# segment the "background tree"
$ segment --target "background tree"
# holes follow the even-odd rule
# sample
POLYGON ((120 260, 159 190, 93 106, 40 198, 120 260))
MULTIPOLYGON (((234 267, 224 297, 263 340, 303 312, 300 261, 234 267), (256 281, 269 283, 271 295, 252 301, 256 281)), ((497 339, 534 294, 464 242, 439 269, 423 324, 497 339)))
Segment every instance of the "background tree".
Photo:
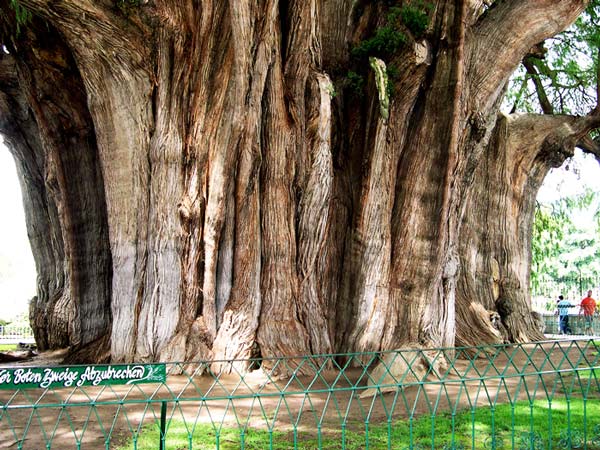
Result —
MULTIPOLYGON (((536 204, 532 242, 532 266, 538 275, 548 273, 554 276, 565 276, 565 273, 559 273, 558 265, 560 260, 575 247, 590 249, 586 255, 581 254, 573 255, 573 259, 581 265, 586 265, 584 259, 591 257, 597 252, 596 235, 598 231, 598 225, 596 217, 600 214, 599 194, 587 188, 582 194, 566 197, 547 203, 540 202, 536 204)), ((590 265, 587 275, 591 276, 597 271, 590 265)), ((568 268, 572 271, 573 267, 568 268)))
POLYGON ((548 309, 554 309, 554 299, 558 292, 577 298, 589 289, 597 286, 600 273, 600 241, 598 237, 600 231, 596 218, 599 213, 598 195, 588 188, 584 193, 571 197, 564 197, 549 203, 537 203, 536 207, 532 240, 532 289, 534 294, 546 297, 540 301, 548 301, 548 309))
POLYGON ((548 272, 552 265, 551 260, 562 253, 561 245, 566 235, 573 227, 568 211, 562 208, 562 202, 557 202, 549 205, 537 203, 535 207, 532 241, 532 283, 536 284, 543 274, 548 272))
POLYGON ((40 275, 40 288, 31 313, 40 347, 67 345, 104 350, 108 334, 113 361, 214 357, 218 359, 384 349, 404 345, 439 346, 540 338, 529 304, 530 241, 536 191, 550 166, 560 164, 600 121, 596 107, 582 115, 501 115, 498 110, 510 75, 537 44, 566 28, 588 4, 585 0, 422 1, 288 0, 240 1, 1 0, 2 40, 7 50, 0 65, 0 127, 20 165, 33 250, 40 275), (503 337, 489 319, 490 311, 499 313, 507 331, 503 337))

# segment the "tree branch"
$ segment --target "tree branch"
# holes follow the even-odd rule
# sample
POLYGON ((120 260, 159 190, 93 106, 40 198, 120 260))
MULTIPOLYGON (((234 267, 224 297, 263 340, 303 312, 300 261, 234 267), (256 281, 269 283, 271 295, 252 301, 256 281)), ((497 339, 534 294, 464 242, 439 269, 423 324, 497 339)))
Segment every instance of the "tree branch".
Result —
POLYGON ((554 114, 554 109, 548 98, 538 72, 535 66, 532 56, 528 56, 523 59, 523 63, 534 84, 538 99, 543 112, 546 114, 554 114))
POLYGON ((144 24, 133 15, 127 17, 117 9, 112 1, 94 0, 67 0, 58 2, 50 0, 20 0, 21 4, 36 15, 53 24, 65 37, 75 54, 85 53, 94 48, 103 50, 94 54, 96 58, 106 59, 109 64, 117 63, 130 70, 134 70, 145 66, 145 62, 150 59, 147 41, 149 37, 149 31, 144 24))
POLYGON ((523 78, 513 105, 511 109, 510 114, 512 114, 516 112, 521 99, 525 93, 526 91, 527 85, 529 78, 530 77, 526 74, 523 78))
POLYGON ((597 61, 598 61, 596 69, 596 106, 592 112, 592 114, 598 114, 600 111, 600 48, 598 48, 597 53, 597 61))
POLYGON ((600 162, 600 138, 593 139, 589 134, 581 139, 577 144, 580 149, 587 153, 593 154, 600 162))
POLYGON ((588 2, 584 0, 542 0, 533 2, 529 0, 511 0, 497 3, 484 14, 472 29, 468 39, 468 52, 470 63, 472 99, 475 109, 486 110, 492 107, 506 82, 526 53, 536 44, 568 27, 584 9, 588 2))

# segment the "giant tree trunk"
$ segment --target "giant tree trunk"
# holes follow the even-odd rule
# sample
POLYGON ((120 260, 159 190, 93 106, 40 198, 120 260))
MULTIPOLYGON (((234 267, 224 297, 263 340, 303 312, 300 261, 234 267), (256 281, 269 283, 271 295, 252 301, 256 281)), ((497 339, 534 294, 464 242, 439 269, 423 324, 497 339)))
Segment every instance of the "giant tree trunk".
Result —
MULTIPOLYGON (((224 359, 382 349, 408 344, 444 346, 502 339, 485 314, 498 309, 512 341, 537 338, 528 302, 529 239, 533 197, 556 153, 546 151, 553 127, 528 141, 497 116, 503 88, 519 61, 533 45, 565 28, 585 6, 585 0, 502 1, 486 9, 480 1, 437 0, 426 10, 430 24, 423 36, 400 24, 406 42, 391 54, 354 58, 350 50, 385 24, 390 2, 239 0, 234 2, 157 0, 152 2, 21 0, 37 17, 18 35, 6 0, 2 1, 4 37, 10 52, 0 74, 2 97, 22 106, 21 117, 0 103, 2 130, 15 154, 34 154, 40 175, 21 170, 25 185, 34 179, 38 190, 25 196, 47 201, 44 217, 28 212, 29 228, 45 227, 61 239, 32 238, 34 254, 65 277, 63 291, 76 318, 98 314, 98 322, 82 320, 75 343, 85 344, 99 337, 112 316, 111 351, 113 361, 204 358, 224 359), (366 82, 361 95, 354 92, 346 75, 352 69, 366 82), (57 50, 66 52, 59 72, 39 71, 55 63, 57 50), (76 124, 77 133, 60 133, 71 128, 63 119, 76 124), (62 85, 74 87, 61 95, 62 85)), ((565 157, 579 137, 596 125, 591 121, 563 117, 551 119, 569 126, 559 141, 565 157)), ((40 337, 54 316, 53 299, 40 293, 32 315, 40 337)))
POLYGON ((457 288, 457 297, 463 300, 457 303, 457 345, 474 345, 478 342, 506 341, 521 342, 543 338, 540 328, 529 307, 529 292, 532 226, 537 192, 550 168, 560 166, 573 152, 575 145, 590 129, 598 126, 600 119, 596 117, 581 117, 530 115, 500 115, 491 140, 478 166, 474 171, 474 183, 469 196, 467 207, 470 214, 465 215, 460 251, 462 268, 457 288), (489 327, 490 314, 495 312, 500 315, 502 326, 489 327))
POLYGON ((22 48, 17 59, 4 58, 1 62, 0 73, 4 86, 0 103, 1 124, 0 131, 7 139, 16 161, 23 194, 29 236, 38 274, 37 296, 30 302, 30 316, 35 337, 40 349, 84 346, 110 332, 110 286, 111 264, 102 176, 97 162, 95 132, 86 102, 85 93, 75 64, 69 51, 56 35, 42 25, 36 35, 27 32, 27 45, 22 48))

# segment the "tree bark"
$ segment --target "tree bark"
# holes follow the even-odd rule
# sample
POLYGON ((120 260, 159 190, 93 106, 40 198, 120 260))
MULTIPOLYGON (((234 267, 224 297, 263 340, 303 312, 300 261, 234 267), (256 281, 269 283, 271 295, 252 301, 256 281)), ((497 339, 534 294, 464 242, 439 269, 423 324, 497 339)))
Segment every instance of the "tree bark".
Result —
POLYGON ((40 287, 32 316, 40 343, 52 319, 78 324, 67 339, 48 341, 45 346, 99 342, 112 318, 111 355, 113 361, 215 358, 214 371, 247 369, 245 358, 387 349, 405 345, 437 346, 538 338, 527 297, 533 198, 548 168, 568 155, 577 140, 596 125, 591 118, 497 117, 504 86, 523 56, 535 44, 567 27, 587 4, 584 0, 503 1, 485 9, 481 2, 438 0, 426 10, 430 24, 423 35, 400 24, 404 45, 389 54, 358 58, 350 51, 386 24, 387 2, 241 0, 234 2, 156 0, 121 9, 112 1, 21 0, 36 16, 24 35, 17 35, 7 2, 2 0, 4 41, 12 44, 2 63, 17 68, 0 72, 0 124, 17 158, 28 150, 34 160, 20 170, 24 185, 36 185, 25 204, 44 203, 43 218, 28 210, 28 226, 45 232, 31 242, 42 279, 65 277, 60 286, 40 287), (60 48, 62 68, 53 72, 48 56, 60 48), (505 336, 493 327, 489 310, 501 314, 505 336), (352 70, 365 82, 361 93, 349 84, 352 70), (61 316, 53 305, 63 297, 69 313, 61 316), (523 137, 528 129, 535 129, 535 140, 523 137), (62 94, 59 85, 75 86, 62 94))
POLYGON ((78 347, 83 346, 110 332, 110 289, 111 261, 106 216, 103 181, 97 159, 94 127, 88 110, 83 86, 70 52, 51 30, 43 30, 34 35, 28 32, 16 63, 9 58, 4 57, 0 77, 12 87, 6 89, 2 112, 8 116, 2 131, 5 136, 16 160, 24 195, 24 201, 29 234, 38 274, 38 294, 30 303, 33 330, 40 349, 70 346, 78 347))
POLYGON ((531 262, 531 241, 533 217, 537 192, 550 168, 559 166, 571 155, 577 142, 598 124, 598 117, 583 117, 536 115, 500 115, 484 157, 474 172, 474 179, 482 182, 475 183, 468 200, 467 209, 472 213, 465 216, 462 244, 460 250, 462 269, 457 291, 461 300, 457 305, 457 345, 475 345, 479 342, 524 342, 544 338, 535 319, 531 313, 528 300, 531 262), (497 328, 490 326, 489 315, 498 312, 501 317, 503 326, 497 328))

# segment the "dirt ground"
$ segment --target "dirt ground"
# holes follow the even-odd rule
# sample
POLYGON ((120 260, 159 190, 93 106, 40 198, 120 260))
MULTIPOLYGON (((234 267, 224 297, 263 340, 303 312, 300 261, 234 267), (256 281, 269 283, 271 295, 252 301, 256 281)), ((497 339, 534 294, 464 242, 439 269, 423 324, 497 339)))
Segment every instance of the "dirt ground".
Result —
MULTIPOLYGON (((335 367, 315 361, 311 373, 292 378, 282 377, 274 382, 263 370, 253 371, 242 378, 238 375, 195 375, 194 371, 206 365, 188 365, 186 373, 168 376, 166 384, 155 384, 13 391, 0 391, 0 448, 47 449, 91 449, 114 448, 128 440, 143 427, 159 423, 161 402, 166 400, 167 420, 183 420, 191 426, 195 423, 240 427, 289 429, 293 426, 300 430, 313 430, 319 425, 322 430, 339 431, 343 423, 348 428, 364 429, 364 422, 384 424, 387 420, 437 414, 443 411, 488 407, 493 404, 518 399, 546 399, 550 391, 555 398, 571 393, 581 393, 582 388, 571 372, 576 368, 600 366, 597 348, 588 341, 554 341, 521 346, 508 346, 474 357, 472 352, 447 353, 436 356, 437 361, 451 361, 434 372, 428 373, 426 379, 409 383, 409 378, 402 380, 388 393, 360 399, 369 381, 367 373, 372 367, 361 366, 358 360, 350 361, 338 357, 335 367)), ((53 352, 19 365, 39 366, 56 364, 62 353, 53 352)), ((167 366, 168 373, 174 373, 179 366, 167 366)), ((597 396, 598 386, 592 387, 597 396)), ((410 362, 412 353, 406 352, 410 362)))

